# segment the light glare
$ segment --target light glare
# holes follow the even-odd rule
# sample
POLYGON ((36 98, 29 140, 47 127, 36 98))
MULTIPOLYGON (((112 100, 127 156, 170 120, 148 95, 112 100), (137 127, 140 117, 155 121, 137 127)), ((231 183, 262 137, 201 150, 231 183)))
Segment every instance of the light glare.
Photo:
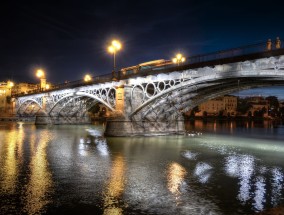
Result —
POLYGON ((43 77, 44 77, 44 73, 43 70, 39 69, 40 70, 37 70, 36 76, 40 78, 43 77))
POLYGON ((86 82, 91 81, 92 77, 91 79, 91 76, 88 74, 84 76, 84 81, 86 82))

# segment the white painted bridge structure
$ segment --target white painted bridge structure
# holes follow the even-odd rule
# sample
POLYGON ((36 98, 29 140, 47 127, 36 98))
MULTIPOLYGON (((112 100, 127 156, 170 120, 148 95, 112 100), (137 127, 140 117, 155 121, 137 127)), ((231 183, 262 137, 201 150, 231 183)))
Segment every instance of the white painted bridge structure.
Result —
POLYGON ((82 84, 79 86, 63 87, 42 92, 26 95, 16 96, 16 107, 17 115, 22 116, 37 116, 36 124, 68 124, 85 123, 89 122, 88 111, 91 107, 98 103, 105 105, 111 112, 105 131, 106 135, 115 136, 123 136, 157 134, 166 134, 183 132, 184 128, 183 119, 183 113, 207 100, 220 96, 246 89, 269 86, 280 85, 284 86, 284 49, 273 50, 257 52, 251 52, 248 54, 234 54, 228 57, 221 55, 226 52, 220 52, 220 57, 194 62, 194 59, 186 65, 180 66, 170 66, 158 68, 131 74, 116 73, 116 79, 109 78, 107 81, 95 81, 89 84, 82 84))

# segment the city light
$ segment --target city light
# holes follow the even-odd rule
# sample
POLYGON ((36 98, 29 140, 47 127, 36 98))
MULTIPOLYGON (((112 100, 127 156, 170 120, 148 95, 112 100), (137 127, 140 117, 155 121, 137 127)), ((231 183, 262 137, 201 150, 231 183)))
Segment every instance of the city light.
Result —
POLYGON ((44 71, 40 69, 38 69, 36 73, 36 76, 39 78, 43 78, 45 75, 44 71))
POLYGON ((14 83, 10 81, 9 80, 7 84, 8 88, 12 88, 14 85, 14 83))
POLYGON ((178 53, 175 58, 172 59, 172 62, 179 65, 181 63, 185 62, 186 58, 185 60, 185 56, 184 58, 183 55, 179 53, 178 53))
POLYGON ((115 54, 117 51, 121 49, 122 45, 121 44, 118 40, 113 40, 111 44, 108 48, 108 51, 113 54, 115 54))
POLYGON ((45 88, 48 89, 46 90, 50 89, 50 85, 48 84, 47 83, 45 88))
POLYGON ((112 41, 112 46, 115 47, 116 50, 120 50, 121 48, 121 43, 119 41, 115 40, 112 41))
POLYGON ((40 77, 40 91, 43 91, 47 89, 46 86, 46 80, 45 73, 42 69, 38 69, 36 72, 36 75, 39 79, 40 77))
POLYGON ((92 79, 92 77, 88 74, 87 73, 84 77, 84 81, 87 82, 91 81, 92 79))

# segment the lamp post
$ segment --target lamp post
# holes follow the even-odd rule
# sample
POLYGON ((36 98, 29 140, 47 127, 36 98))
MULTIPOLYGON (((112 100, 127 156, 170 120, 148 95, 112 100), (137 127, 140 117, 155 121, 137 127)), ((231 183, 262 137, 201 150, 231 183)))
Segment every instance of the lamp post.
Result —
POLYGON ((44 71, 40 69, 38 69, 36 73, 36 75, 39 79, 40 77, 40 91, 42 91, 46 89, 46 80, 44 71))
POLYGON ((181 62, 182 63, 185 62, 186 58, 185 60, 185 56, 184 58, 183 55, 179 53, 178 53, 175 58, 171 59, 173 60, 171 61, 179 66, 181 62))
POLYGON ((109 53, 113 54, 113 69, 112 73, 113 75, 113 80, 116 80, 115 74, 116 70, 116 52, 120 50, 122 46, 120 42, 117 40, 113 40, 111 44, 108 48, 109 53))

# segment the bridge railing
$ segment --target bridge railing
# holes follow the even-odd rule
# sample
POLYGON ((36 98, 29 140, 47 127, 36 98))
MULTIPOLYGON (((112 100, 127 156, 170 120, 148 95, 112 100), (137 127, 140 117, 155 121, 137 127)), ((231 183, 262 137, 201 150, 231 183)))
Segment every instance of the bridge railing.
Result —
MULTIPOLYGON (((191 68, 195 68, 194 65, 197 67, 203 66, 207 64, 213 64, 225 62, 231 62, 226 59, 234 59, 239 58, 236 60, 243 60, 251 58, 262 57, 266 57, 274 54, 278 51, 284 52, 284 49, 280 47, 276 48, 276 40, 272 41, 269 49, 267 42, 261 42, 254 44, 226 50, 214 52, 206 54, 198 55, 186 58, 186 61, 178 66, 173 63, 166 65, 158 65, 151 68, 143 69, 137 72, 138 71, 129 72, 129 71, 125 74, 121 73, 120 76, 123 79, 131 78, 132 77, 145 76, 158 73, 161 71, 164 73, 168 73, 174 71, 182 70, 191 68)), ((230 61, 233 62, 233 60, 230 61)))
POLYGON ((97 76, 93 76, 91 81, 89 81, 87 82, 82 79, 70 82, 67 82, 59 84, 53 85, 52 89, 50 90, 60 89, 71 88, 83 86, 88 85, 102 83, 110 81, 112 78, 112 74, 105 74, 103 75, 97 76))
MULTIPOLYGON (((190 68, 191 65, 210 62, 215 62, 219 60, 230 59, 236 57, 247 56, 255 54, 268 54, 278 50, 284 50, 282 47, 276 49, 276 40, 272 41, 269 49, 267 42, 263 42, 231 49, 209 53, 209 54, 198 55, 187 58, 186 62, 178 66, 175 64, 171 63, 164 65, 156 65, 150 68, 138 70, 138 72, 133 70, 132 73, 128 71, 126 75, 121 71, 114 73, 110 73, 98 76, 93 76, 91 81, 86 82, 82 79, 70 82, 53 85, 49 90, 45 90, 44 92, 48 92, 61 89, 72 88, 88 85, 103 83, 108 82, 115 80, 120 80, 127 79, 132 77, 145 76, 162 72, 167 73, 174 71, 186 69, 190 68)), ((34 94, 42 92, 41 90, 34 90, 27 93, 30 94, 34 94)), ((20 96, 24 94, 14 94, 11 96, 20 96)))
POLYGON ((211 61, 239 56, 247 55, 256 53, 260 53, 269 51, 271 50, 267 50, 267 43, 265 42, 260 42, 262 43, 258 43, 250 45, 237 48, 230 49, 228 50, 213 52, 208 54, 192 56, 187 58, 187 63, 185 64, 199 63, 204 62, 211 61))
POLYGON ((83 86, 96 84, 108 82, 112 80, 113 75, 111 72, 110 74, 106 74, 92 77, 92 80, 87 82, 82 79, 69 82, 62 83, 53 85, 49 88, 51 89, 37 89, 30 91, 29 91, 25 94, 26 93, 22 93, 12 94, 13 97, 17 97, 19 96, 35 94, 42 93, 44 92, 45 93, 51 92, 57 90, 62 90, 70 88, 80 87, 83 86))

